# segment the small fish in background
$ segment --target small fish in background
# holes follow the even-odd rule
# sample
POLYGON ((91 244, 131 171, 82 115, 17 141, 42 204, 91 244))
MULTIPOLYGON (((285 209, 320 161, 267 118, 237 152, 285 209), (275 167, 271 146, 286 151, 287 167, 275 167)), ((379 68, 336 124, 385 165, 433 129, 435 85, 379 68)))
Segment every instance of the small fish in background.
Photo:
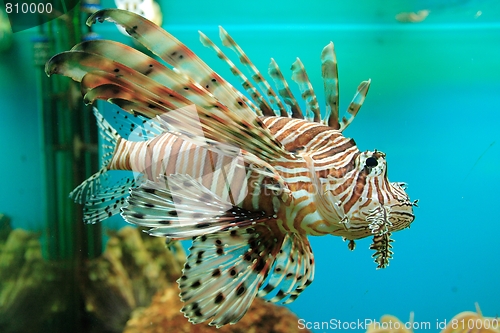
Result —
POLYGON ((236 53, 248 77, 206 36, 200 33, 202 44, 213 50, 239 80, 250 99, 215 72, 185 45, 153 23, 136 14, 121 10, 102 10, 92 15, 87 23, 110 21, 122 26, 128 34, 164 61, 166 65, 126 45, 108 40, 87 41, 53 57, 46 65, 46 73, 66 75, 81 83, 85 103, 92 103, 99 99, 118 105, 125 111, 115 113, 113 125, 94 109, 104 143, 103 167, 70 194, 75 201, 85 205, 85 222, 95 223, 120 212, 127 222, 150 228, 149 234, 172 240, 193 238, 193 243, 179 283, 184 314, 193 323, 209 322, 218 327, 239 322, 256 296, 284 304, 294 301, 313 281, 315 263, 308 235, 337 235, 348 241, 348 249, 353 250, 357 239, 372 237, 371 249, 378 268, 385 268, 392 257, 391 233, 410 226, 414 219, 413 208, 417 203, 411 201, 405 191, 405 184, 388 181, 386 155, 380 151, 359 151, 353 139, 342 136, 342 131, 349 126, 363 104, 371 81, 362 82, 348 108, 347 117, 340 118, 338 107, 339 96, 336 58, 333 43, 329 43, 321 53, 322 75, 326 100, 326 112, 322 115, 312 85, 299 58, 292 65, 292 80, 298 85, 305 108, 295 98, 277 63, 272 58, 268 71, 276 87, 276 92, 239 46, 224 29, 220 29, 222 44, 236 53), (130 170, 140 173, 142 178, 126 178, 110 187, 104 181, 112 170, 130 170), (115 129, 131 133, 128 139, 121 137, 115 129))
POLYGON ((405 23, 416 23, 424 21, 430 13, 430 11, 428 10, 421 10, 417 12, 402 12, 396 15, 395 17, 398 22, 405 23))
POLYGON ((433 22, 471 22, 471 19, 475 20, 480 19, 485 12, 493 13, 497 11, 498 3, 496 0, 476 0, 472 1, 468 0, 431 0, 427 1, 420 1, 419 5, 425 9, 415 11, 401 12, 394 17, 399 23, 419 23, 425 21, 432 12, 433 22))

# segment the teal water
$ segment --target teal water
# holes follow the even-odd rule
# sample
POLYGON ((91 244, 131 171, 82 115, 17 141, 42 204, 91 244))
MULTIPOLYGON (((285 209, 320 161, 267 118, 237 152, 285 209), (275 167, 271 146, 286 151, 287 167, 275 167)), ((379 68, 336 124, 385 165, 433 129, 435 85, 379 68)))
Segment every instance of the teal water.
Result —
MULTIPOLYGON (((237 85, 236 81, 216 56, 198 42, 197 29, 216 41, 218 25, 223 25, 259 68, 266 71, 270 56, 276 59, 286 76, 288 67, 298 56, 302 60, 315 87, 319 101, 323 100, 319 53, 328 42, 334 41, 339 65, 341 110, 345 110, 360 82, 371 77, 372 84, 364 106, 344 135, 354 138, 360 150, 381 150, 387 154, 390 181, 406 181, 411 199, 419 199, 419 207, 415 209, 416 219, 411 228, 394 234, 394 258, 387 269, 377 271, 372 260, 369 239, 358 241, 356 251, 350 252, 340 238, 327 236, 311 239, 316 261, 316 280, 290 307, 304 323, 329 322, 333 319, 348 323, 380 318, 384 314, 392 314, 406 322, 413 311, 415 323, 430 323, 430 328, 421 330, 437 332, 436 323, 451 319, 457 313, 474 309, 477 302, 485 316, 496 317, 500 312, 500 226, 498 217, 500 148, 500 4, 496 1, 315 1, 235 2, 213 1, 209 3, 191 1, 189 6, 180 2, 161 3, 164 14, 164 27, 180 39, 224 77, 237 85), (394 19, 396 13, 429 9, 431 13, 422 23, 401 24, 394 19)), ((43 215, 43 173, 38 129, 36 83, 29 62, 29 48, 24 44, 34 32, 29 30, 16 35, 15 50, 0 55, 0 99, 3 105, 0 138, 0 154, 5 158, 0 167, 0 173, 4 175, 0 192, 0 211, 9 215, 16 226, 42 230, 38 217, 43 215)), ((110 24, 98 26, 98 31, 107 38, 125 40, 110 24)), ((335 327, 328 325, 313 332, 335 331, 335 327)))

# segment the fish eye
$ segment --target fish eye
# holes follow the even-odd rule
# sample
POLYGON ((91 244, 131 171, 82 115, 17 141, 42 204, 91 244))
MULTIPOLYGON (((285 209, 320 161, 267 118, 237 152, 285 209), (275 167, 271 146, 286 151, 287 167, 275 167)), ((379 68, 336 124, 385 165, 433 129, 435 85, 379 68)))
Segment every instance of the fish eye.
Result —
POLYGON ((365 164, 368 167, 376 167, 378 164, 377 160, 373 157, 370 157, 366 159, 365 164))

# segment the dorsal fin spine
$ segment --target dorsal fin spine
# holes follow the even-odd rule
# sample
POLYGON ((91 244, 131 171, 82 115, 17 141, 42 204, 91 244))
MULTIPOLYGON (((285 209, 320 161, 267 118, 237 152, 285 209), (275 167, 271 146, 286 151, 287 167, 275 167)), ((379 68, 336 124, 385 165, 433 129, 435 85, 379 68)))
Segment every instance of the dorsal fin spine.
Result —
POLYGON ((302 97, 306 103, 306 119, 310 121, 320 122, 320 112, 317 100, 312 84, 311 84, 306 71, 302 63, 298 57, 292 65, 292 80, 296 82, 298 85, 302 95, 302 97))
POLYGON ((269 84, 257 68, 251 61, 241 48, 227 32, 220 26, 220 37, 223 45, 227 47, 233 51, 239 58, 242 65, 247 68, 250 73, 252 74, 252 78, 257 84, 264 93, 263 95, 268 97, 270 99, 271 103, 277 105, 282 115, 286 114, 286 109, 277 95, 269 84))
POLYGON ((236 66, 224 53, 221 49, 214 44, 205 34, 199 31, 200 39, 201 43, 206 47, 211 48, 217 54, 218 58, 225 62, 229 66, 231 71, 235 76, 239 78, 241 82, 243 87, 257 105, 260 105, 260 108, 256 107, 253 103, 248 103, 249 106, 253 108, 257 115, 262 116, 264 111, 268 110, 272 111, 271 107, 267 103, 267 102, 256 88, 240 70, 236 66))
POLYGON ((333 42, 330 42, 323 50, 321 54, 322 70, 322 74, 326 103, 326 113, 323 122, 333 128, 338 129, 340 128, 339 117, 339 87, 337 61, 333 42))

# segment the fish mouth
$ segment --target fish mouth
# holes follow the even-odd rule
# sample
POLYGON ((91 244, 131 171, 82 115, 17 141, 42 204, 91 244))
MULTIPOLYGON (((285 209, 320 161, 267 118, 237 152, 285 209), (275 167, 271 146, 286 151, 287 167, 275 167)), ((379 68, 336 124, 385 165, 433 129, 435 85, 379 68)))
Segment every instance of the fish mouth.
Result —
POLYGON ((380 205, 372 209, 368 212, 368 216, 365 218, 368 223, 368 227, 372 234, 378 235, 382 235, 387 233, 393 225, 389 218, 390 212, 390 208, 380 204, 380 205))
POLYGON ((392 224, 391 231, 398 231, 410 227, 411 223, 414 223, 415 217, 413 208, 418 206, 418 200, 411 201, 406 191, 407 187, 407 184, 402 182, 392 182, 391 185, 392 190, 397 199, 387 204, 390 208, 390 213, 389 218, 392 224))
POLYGON ((405 210, 401 211, 392 211, 389 217, 392 226, 391 227, 390 231, 397 231, 409 228, 414 221, 415 220, 415 216, 413 213, 412 206, 410 206, 410 210, 409 211, 405 210))

